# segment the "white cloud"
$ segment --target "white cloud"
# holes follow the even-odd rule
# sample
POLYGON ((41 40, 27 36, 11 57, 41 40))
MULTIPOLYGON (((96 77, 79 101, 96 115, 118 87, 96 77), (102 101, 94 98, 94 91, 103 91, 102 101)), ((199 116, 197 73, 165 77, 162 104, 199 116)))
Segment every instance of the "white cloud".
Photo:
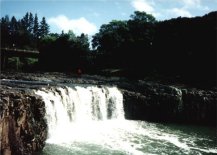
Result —
POLYGON ((181 4, 181 7, 174 7, 170 9, 166 9, 165 12, 168 17, 175 17, 179 16, 184 17, 193 17, 193 14, 195 10, 206 11, 210 9, 206 6, 202 4, 202 0, 175 0, 181 4))
POLYGON ((200 0, 181 0, 182 4, 183 2, 184 8, 188 9, 197 8, 195 9, 205 10, 209 10, 209 7, 207 6, 202 5, 202 1, 200 0))
POLYGON ((144 11, 148 13, 154 13, 155 12, 153 6, 152 5, 154 4, 149 1, 145 0, 134 0, 132 1, 132 5, 136 10, 140 11, 144 11))
MULTIPOLYGON (((131 2, 132 7, 136 10, 140 11, 144 11, 150 14, 151 14, 158 19, 165 19, 174 18, 179 16, 184 17, 192 17, 198 12, 206 12, 210 11, 210 9, 205 1, 206 0, 130 0, 131 2)), ((213 0, 208 0, 211 1, 213 0)))
POLYGON ((184 5, 186 8, 197 7, 201 6, 201 1, 199 0, 181 0, 184 4, 184 5))
POLYGON ((131 4, 134 8, 135 10, 139 11, 143 11, 149 14, 151 14, 155 17, 159 17, 161 16, 159 12, 156 12, 154 8, 155 4, 153 0, 132 0, 131 4))
POLYGON ((64 32, 69 32, 67 31, 71 30, 77 35, 84 33, 90 35, 94 35, 92 34, 96 33, 97 29, 96 25, 90 22, 86 19, 83 17, 82 17, 78 19, 70 19, 63 15, 59 15, 59 16, 48 19, 48 23, 52 25, 52 24, 56 26, 61 30, 64 30, 64 32))
POLYGON ((168 13, 174 16, 188 17, 192 17, 192 14, 188 11, 183 8, 173 8, 169 10, 167 10, 168 13))

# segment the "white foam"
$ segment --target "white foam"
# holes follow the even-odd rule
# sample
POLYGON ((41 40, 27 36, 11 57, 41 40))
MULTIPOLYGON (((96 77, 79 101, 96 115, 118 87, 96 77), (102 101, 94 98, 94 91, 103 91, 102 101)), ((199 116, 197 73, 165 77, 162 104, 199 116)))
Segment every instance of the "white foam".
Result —
POLYGON ((111 150, 117 150, 122 152, 125 154, 135 155, 150 154, 159 154, 159 148, 151 148, 158 153, 153 153, 145 149, 152 147, 152 143, 161 143, 166 147, 169 145, 175 146, 179 149, 177 153, 188 154, 192 151, 196 150, 208 153, 217 153, 217 148, 201 148, 193 145, 190 138, 182 139, 189 135, 182 135, 178 133, 172 133, 169 131, 157 127, 153 124, 142 121, 128 121, 124 119, 123 100, 123 94, 115 87, 101 87, 91 86, 85 87, 77 86, 72 88, 68 87, 60 87, 49 89, 42 89, 35 92, 36 94, 41 96, 45 102, 46 114, 46 118, 48 125, 48 132, 49 136, 46 143, 57 144, 63 146, 69 149, 72 148, 81 149, 75 145, 78 143, 87 144, 92 144, 111 150))

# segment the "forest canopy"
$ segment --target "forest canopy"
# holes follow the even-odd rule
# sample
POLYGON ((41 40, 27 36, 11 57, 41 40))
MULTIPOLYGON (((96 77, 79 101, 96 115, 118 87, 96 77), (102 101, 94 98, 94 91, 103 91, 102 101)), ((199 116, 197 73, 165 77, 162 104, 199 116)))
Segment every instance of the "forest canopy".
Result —
POLYGON ((56 34, 49 32, 49 27, 44 16, 40 22, 36 14, 28 13, 22 18, 18 20, 14 16, 10 19, 7 15, 1 19, 1 35, 2 39, 1 44, 2 47, 27 49, 36 49, 40 51, 38 70, 55 71, 69 71, 77 68, 81 68, 87 72, 101 73, 102 70, 115 68, 121 70, 119 75, 123 76, 139 78, 151 75, 160 75, 172 77, 175 80, 191 83, 211 85, 216 85, 216 49, 217 19, 217 12, 211 12, 201 17, 185 18, 180 17, 163 21, 157 21, 152 15, 145 12, 135 11, 128 20, 123 21, 119 20, 114 20, 106 24, 101 25, 99 32, 95 34, 90 42, 88 35, 84 34, 77 36, 71 31, 66 33, 56 34), (92 43, 92 48, 89 47, 92 43))

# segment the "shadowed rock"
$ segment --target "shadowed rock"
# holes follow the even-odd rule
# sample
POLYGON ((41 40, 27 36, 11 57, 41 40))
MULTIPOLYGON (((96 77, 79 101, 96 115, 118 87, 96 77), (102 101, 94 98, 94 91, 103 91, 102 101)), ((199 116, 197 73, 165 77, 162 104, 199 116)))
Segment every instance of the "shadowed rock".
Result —
POLYGON ((47 126, 44 117, 45 112, 44 105, 43 101, 35 96, 26 92, 9 88, 5 88, 0 91, 1 98, 0 103, 0 143, 0 149, 2 155, 27 155, 31 154, 36 151, 42 150, 45 144, 45 141, 47 137, 47 126))

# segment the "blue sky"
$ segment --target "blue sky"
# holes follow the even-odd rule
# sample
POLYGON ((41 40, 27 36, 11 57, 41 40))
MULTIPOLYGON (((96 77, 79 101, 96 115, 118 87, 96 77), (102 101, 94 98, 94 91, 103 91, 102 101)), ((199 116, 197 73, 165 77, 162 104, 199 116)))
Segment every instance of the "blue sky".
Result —
POLYGON ((131 18, 129 17, 135 10, 142 11, 153 14, 157 20, 163 20, 177 17, 181 16, 184 17, 188 17, 201 16, 212 11, 217 11, 217 0, 0 0, 1 4, 1 17, 7 14, 11 17, 14 15, 18 19, 23 17, 26 12, 32 12, 33 14, 37 13, 40 20, 44 16, 47 20, 50 26, 50 31, 60 33, 63 29, 65 33, 69 31, 67 30, 72 30, 78 35, 83 32, 92 35, 96 33, 102 24, 105 24, 109 22, 114 19, 121 20, 125 20, 131 18))

